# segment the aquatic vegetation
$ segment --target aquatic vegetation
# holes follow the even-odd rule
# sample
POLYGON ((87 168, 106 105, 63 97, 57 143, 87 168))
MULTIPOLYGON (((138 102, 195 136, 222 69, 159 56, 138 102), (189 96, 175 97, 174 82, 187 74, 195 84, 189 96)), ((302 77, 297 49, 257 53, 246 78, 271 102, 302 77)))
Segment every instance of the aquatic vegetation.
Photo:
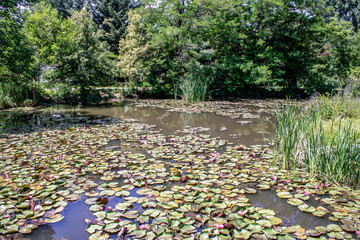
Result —
POLYGON ((360 99, 344 94, 339 94, 332 97, 327 96, 323 95, 317 96, 310 100, 309 105, 310 110, 318 113, 322 119, 332 119, 340 117, 341 118, 360 118, 360 99))
POLYGON ((165 135, 150 125, 129 119, 123 120, 95 117, 67 117, 61 114, 55 118, 59 120, 56 125, 37 127, 28 131, 10 134, 0 139, 0 216, 0 233, 9 236, 14 233, 29 233, 44 224, 54 224, 67 218, 66 209, 74 202, 84 201, 92 215, 84 220, 89 239, 125 238, 134 239, 260 239, 269 238, 273 239, 338 238, 351 238, 358 232, 360 191, 347 188, 340 188, 312 177, 304 172, 283 170, 273 164, 273 152, 265 145, 244 146, 232 144, 228 141, 205 134, 203 128, 194 128, 188 127, 176 133, 165 135), (302 226, 290 224, 273 210, 255 205, 250 201, 248 196, 256 194, 260 191, 276 192, 276 198, 285 198, 290 206, 304 212, 306 218, 329 218, 333 223, 306 229, 302 226))
POLYGON ((184 76, 180 84, 180 88, 182 92, 182 100, 187 103, 190 103, 204 101, 208 94, 209 82, 207 79, 200 75, 200 76, 184 76))
POLYGON ((347 121, 330 123, 330 127, 325 129, 321 115, 312 109, 308 110, 299 105, 293 105, 288 103, 275 113, 275 132, 272 139, 275 151, 279 154, 276 159, 283 169, 305 169, 313 175, 320 175, 325 180, 350 185, 356 188, 360 182, 360 177, 359 173, 360 165, 360 160, 359 141, 353 128, 351 122, 347 121))
POLYGON ((1 84, 0 82, 0 108, 12 107, 20 105, 24 105, 26 103, 30 103, 32 98, 32 93, 31 89, 27 86, 15 83, 6 83, 2 82, 1 84))

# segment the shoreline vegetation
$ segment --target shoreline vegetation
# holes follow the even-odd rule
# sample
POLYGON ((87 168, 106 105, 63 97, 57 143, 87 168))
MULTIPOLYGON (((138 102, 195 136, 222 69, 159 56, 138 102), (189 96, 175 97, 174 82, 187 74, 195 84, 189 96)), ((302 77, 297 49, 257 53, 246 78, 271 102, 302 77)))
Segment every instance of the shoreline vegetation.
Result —
POLYGON ((278 155, 274 161, 280 165, 283 169, 304 170, 315 176, 318 176, 325 181, 351 186, 354 188, 359 188, 360 178, 360 120, 359 116, 360 112, 360 103, 359 99, 347 96, 341 96, 327 97, 322 95, 314 98, 304 103, 293 103, 289 101, 278 109, 275 114, 275 128, 272 141, 275 151, 278 155))

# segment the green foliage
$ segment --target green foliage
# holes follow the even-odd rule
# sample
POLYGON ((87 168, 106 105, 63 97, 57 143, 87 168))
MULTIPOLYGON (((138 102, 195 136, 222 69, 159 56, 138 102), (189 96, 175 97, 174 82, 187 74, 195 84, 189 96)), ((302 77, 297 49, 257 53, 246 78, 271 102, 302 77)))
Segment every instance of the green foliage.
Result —
POLYGON ((275 132, 272 138, 274 148, 276 152, 280 154, 279 158, 280 160, 280 165, 285 169, 294 169, 301 166, 299 160, 299 156, 301 152, 301 141, 303 138, 304 127, 306 126, 306 119, 302 116, 302 112, 300 106, 296 105, 293 106, 289 101, 287 104, 275 112, 275 132))
POLYGON ((57 10, 59 19, 60 18, 64 18, 65 19, 70 17, 72 13, 70 12, 75 11, 79 11, 85 7, 87 1, 81 0, 46 0, 45 2, 51 5, 52 7, 53 8, 57 10))
POLYGON ((117 65, 118 71, 119 76, 125 79, 135 83, 139 80, 139 75, 138 71, 142 68, 140 59, 143 57, 147 48, 148 41, 150 40, 150 34, 146 33, 145 24, 143 19, 139 13, 135 10, 131 10, 128 14, 129 18, 129 25, 127 28, 127 34, 125 38, 120 40, 119 45, 119 53, 117 65))
POLYGON ((286 106, 279 110, 275 115, 275 132, 273 136, 273 145, 275 150, 279 155, 278 159, 281 166, 285 169, 305 169, 309 172, 315 175, 319 175, 326 180, 356 186, 360 183, 360 176, 359 172, 360 166, 360 161, 359 140, 357 137, 358 132, 351 122, 347 121, 345 123, 334 120, 324 122, 323 118, 323 113, 316 111, 320 108, 311 104, 307 110, 304 106, 296 105, 292 105, 288 102, 286 106))
POLYGON ((117 55, 119 51, 119 40, 125 37, 126 27, 128 23, 128 18, 127 14, 128 10, 136 7, 138 5, 134 2, 129 0, 95 0, 92 5, 94 5, 91 10, 93 19, 98 25, 105 33, 102 39, 108 43, 110 47, 110 51, 117 55))
POLYGON ((354 31, 357 32, 359 28, 360 24, 360 2, 357 0, 327 0, 325 1, 327 5, 327 6, 331 6, 337 13, 338 18, 341 19, 351 22, 354 28, 354 31))
POLYGON ((82 9, 80 12, 74 12, 70 19, 74 31, 72 42, 69 42, 69 49, 64 57, 60 60, 58 68, 62 74, 62 76, 66 81, 66 83, 70 86, 79 88, 81 102, 85 104, 89 103, 91 99, 96 99, 99 95, 88 97, 92 92, 91 87, 109 84, 112 78, 112 61, 110 57, 111 55, 105 42, 100 41, 101 35, 97 28, 97 25, 93 22, 89 13, 82 9))
POLYGON ((215 94, 233 96, 250 89, 257 91, 262 90, 277 92, 281 91, 293 97, 303 88, 308 95, 317 92, 326 92, 340 86, 344 86, 358 57, 354 55, 353 42, 354 35, 348 23, 339 22, 335 19, 323 16, 329 13, 323 3, 311 3, 307 1, 268 0, 256 1, 237 1, 231 0, 220 3, 212 0, 198 1, 153 1, 149 0, 133 14, 133 18, 129 18, 128 37, 120 42, 120 76, 143 82, 148 82, 155 91, 176 94, 176 88, 189 72, 186 66, 192 61, 197 61, 203 66, 213 69, 214 80, 209 87, 215 94), (137 13, 139 18, 134 18, 137 13))
POLYGON ((32 93, 31 89, 28 86, 20 84, 14 82, 2 83, 0 81, 0 108, 4 108, 18 106, 24 105, 29 102, 29 99, 31 99, 32 93))
POLYGON ((332 97, 324 95, 317 96, 310 101, 310 110, 317 113, 321 118, 325 120, 339 118, 360 118, 360 100, 349 95, 344 95, 338 94, 332 97))
POLYGON ((22 31, 22 27, 23 25, 21 12, 16 7, 16 2, 10 1, 1 2, 0 9, 0 81, 19 81, 19 82, 28 80, 28 76, 31 72, 30 64, 32 59, 31 59, 33 52, 28 46, 28 43, 22 31))

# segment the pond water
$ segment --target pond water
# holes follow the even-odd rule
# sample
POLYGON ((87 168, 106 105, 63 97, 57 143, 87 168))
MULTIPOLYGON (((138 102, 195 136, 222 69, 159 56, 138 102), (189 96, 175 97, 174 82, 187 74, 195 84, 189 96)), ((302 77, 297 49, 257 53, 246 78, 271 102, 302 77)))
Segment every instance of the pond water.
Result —
MULTIPOLYGON (((98 120, 104 124, 126 119, 134 119, 141 123, 146 123, 155 133, 164 138, 163 144, 158 143, 148 148, 143 146, 147 144, 146 138, 150 136, 142 136, 142 141, 129 142, 115 137, 103 144, 98 144, 90 153, 95 155, 101 152, 123 152, 127 154, 139 154, 147 158, 156 165, 164 165, 165 171, 174 171, 177 160, 170 160, 163 157, 154 160, 150 159, 156 155, 157 145, 161 146, 162 151, 169 151, 169 154, 180 151, 186 152, 186 146, 182 149, 176 149, 176 145, 170 145, 171 140, 176 143, 176 138, 186 137, 186 134, 191 133, 201 137, 206 135, 208 139, 226 140, 221 146, 215 145, 209 149, 220 154, 226 153, 230 147, 242 145, 247 146, 268 144, 272 126, 270 115, 257 106, 247 104, 246 109, 256 114, 256 118, 249 116, 235 118, 208 112, 195 113, 170 111, 165 109, 128 105, 121 107, 88 107, 54 106, 46 108, 39 108, 34 111, 19 112, 5 111, 0 113, 0 136, 5 138, 12 134, 38 131, 40 132, 47 128, 53 128, 65 131, 71 129, 73 124, 84 124, 84 129, 98 120)), ((80 199, 67 204, 61 214, 65 217, 61 222, 44 224, 35 229, 29 234, 23 235, 29 239, 67 239, 72 240, 87 239, 89 234, 86 230, 88 224, 87 220, 95 221, 93 212, 89 211, 89 206, 83 202, 88 198, 82 195, 80 199)), ((286 199, 279 198, 275 188, 267 190, 260 190, 253 186, 244 184, 234 189, 252 187, 257 190, 255 194, 246 193, 249 203, 257 207, 275 210, 276 216, 283 220, 281 226, 300 225, 306 229, 311 229, 317 226, 325 226, 331 223, 328 214, 321 218, 301 211, 295 206, 288 204, 286 199)), ((210 169, 214 167, 211 159, 205 164, 197 163, 195 158, 194 163, 195 169, 210 169)), ((124 201, 124 197, 110 196, 107 206, 115 207, 115 205, 124 201)), ((106 183, 95 171, 95 175, 87 177, 97 184, 106 183)), ((142 198, 136 191, 141 188, 137 187, 129 191, 131 197, 142 198)), ((123 185, 128 184, 128 179, 121 176, 114 180, 123 185)), ((317 208, 321 204, 312 198, 306 203, 317 208)), ((132 206, 141 213, 150 208, 142 208, 140 204, 132 206)), ((170 190, 173 185, 165 182, 166 190, 170 190)), ((113 167, 116 168, 116 164, 122 161, 115 158, 113 167)), ((129 168, 129 164, 127 167, 117 167, 121 171, 129 168)), ((181 177, 186 175, 187 167, 182 172, 181 177)), ((201 154, 195 154, 194 156, 201 158, 201 154)), ((254 154, 254 162, 259 157, 254 154)), ((186 178, 182 183, 185 187, 186 178)), ((117 238, 116 234, 109 237, 117 238)), ((132 239, 128 235, 125 239, 132 239)), ((186 201, 181 203, 186 205, 186 201)), ((198 231, 202 231, 197 226, 198 231)))

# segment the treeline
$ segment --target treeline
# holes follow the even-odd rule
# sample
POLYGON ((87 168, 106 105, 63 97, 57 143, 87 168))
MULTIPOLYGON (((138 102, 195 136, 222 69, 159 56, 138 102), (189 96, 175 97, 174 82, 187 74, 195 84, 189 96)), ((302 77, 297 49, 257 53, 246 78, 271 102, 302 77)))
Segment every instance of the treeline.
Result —
POLYGON ((45 89, 59 98, 68 98, 85 103, 101 97, 93 88, 126 82, 127 90, 143 90, 143 94, 155 97, 175 97, 180 95, 189 102, 208 98, 252 96, 256 97, 285 95, 295 96, 317 92, 330 92, 338 88, 351 89, 355 95, 360 87, 360 36, 358 32, 360 24, 359 2, 355 0, 327 0, 322 1, 298 0, 169 0, 165 1, 149 0, 67 0, 25 1, 5 0, 0 3, 0 82, 31 86, 34 98, 45 89))

